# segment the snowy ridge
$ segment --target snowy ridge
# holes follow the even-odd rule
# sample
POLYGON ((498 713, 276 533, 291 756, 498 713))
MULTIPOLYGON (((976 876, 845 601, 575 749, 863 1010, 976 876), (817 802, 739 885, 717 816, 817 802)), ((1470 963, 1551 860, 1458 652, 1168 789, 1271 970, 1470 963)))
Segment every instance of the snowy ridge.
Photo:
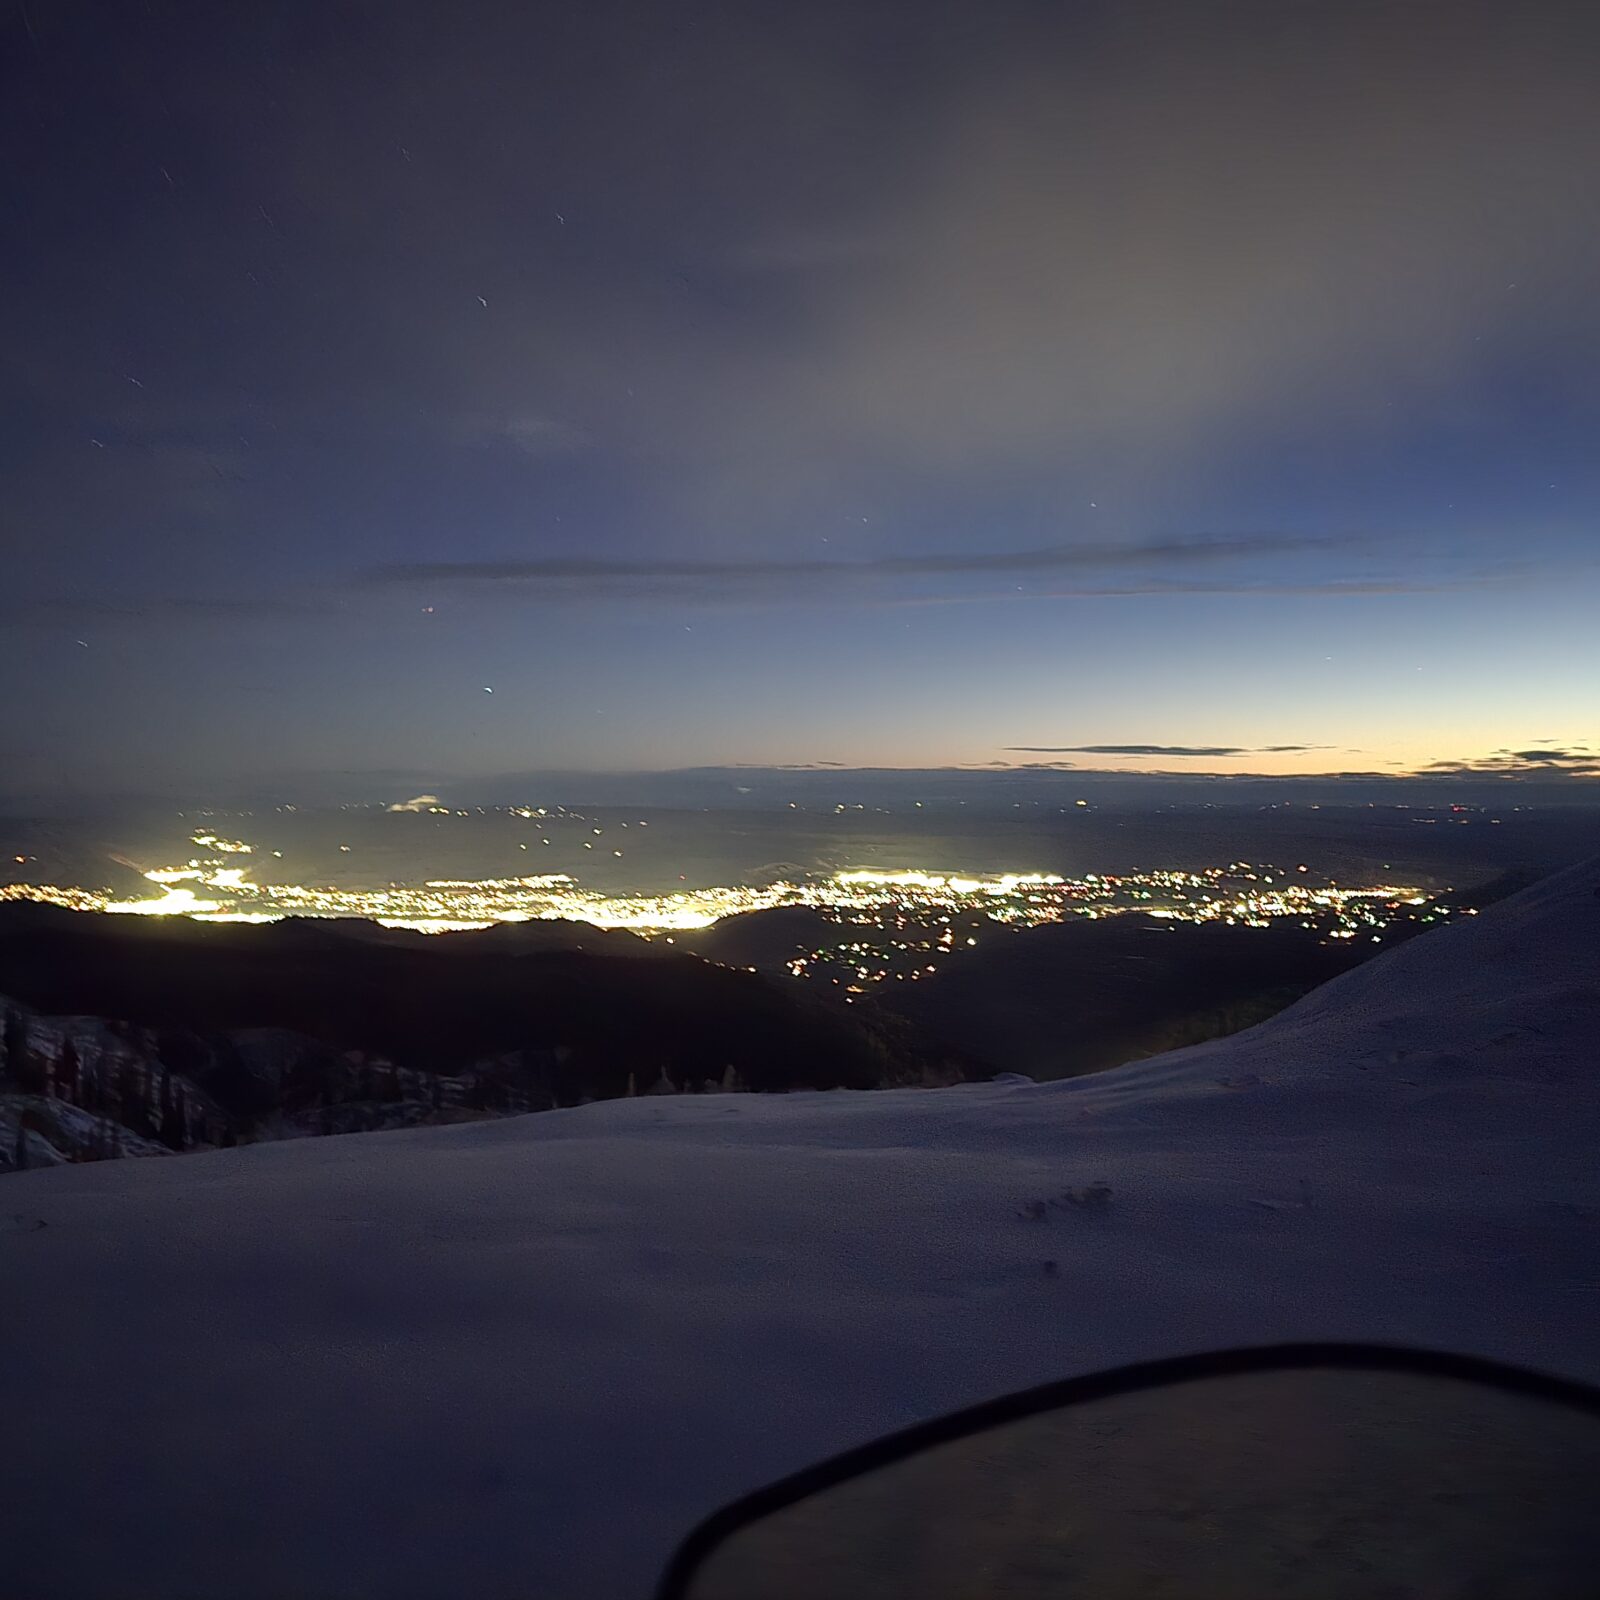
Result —
POLYGON ((6 1179, 0 1225, 0 1401, 13 1445, 0 1502, 7 1593, 54 1596, 644 1596, 677 1537, 705 1511, 761 1482, 880 1432, 1002 1391, 1144 1357, 1288 1338, 1370 1338, 1439 1345, 1600 1380, 1600 863, 1588 863, 1355 970, 1254 1031, 1093 1077, 1040 1086, 1004 1082, 945 1090, 619 1101, 507 1121, 22 1174, 6 1179), (1102 1203, 1065 1203, 1100 1184, 1102 1203))

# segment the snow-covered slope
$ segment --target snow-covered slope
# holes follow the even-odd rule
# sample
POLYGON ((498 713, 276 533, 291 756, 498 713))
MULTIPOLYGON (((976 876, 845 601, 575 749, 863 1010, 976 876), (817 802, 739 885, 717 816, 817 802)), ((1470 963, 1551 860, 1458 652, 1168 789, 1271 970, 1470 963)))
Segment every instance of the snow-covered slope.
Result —
POLYGON ((1449 1346, 1600 1380, 1600 864, 1588 864, 1356 970, 1256 1031, 1084 1080, 919 1091, 621 1101, 505 1122, 19 1174, 0 1193, 0 1591, 21 1596, 605 1596, 643 1596, 677 1537, 705 1511, 762 1481, 903 1423, 1025 1385, 1143 1357, 1283 1338, 1373 1338, 1449 1346), (1050 1202, 1100 1182, 1112 1192, 1098 1207, 1050 1202))

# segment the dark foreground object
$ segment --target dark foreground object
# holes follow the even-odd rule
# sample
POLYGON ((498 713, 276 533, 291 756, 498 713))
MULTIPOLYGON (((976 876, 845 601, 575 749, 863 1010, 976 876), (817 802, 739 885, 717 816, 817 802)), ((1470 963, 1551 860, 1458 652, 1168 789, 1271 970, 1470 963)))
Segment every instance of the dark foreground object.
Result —
POLYGON ((980 1593, 998 1600, 1054 1600, 1074 1594, 1125 1600, 1208 1600, 1233 1594, 1333 1600, 1358 1594, 1452 1600, 1492 1594, 1570 1600, 1592 1595, 1600 1538, 1589 1491, 1600 1463, 1600 1390, 1462 1356, 1372 1346, 1306 1345, 1231 1352, 1134 1366, 1013 1396, 901 1433, 769 1487, 713 1516, 690 1536, 663 1580, 658 1600, 795 1600, 824 1593, 845 1600, 952 1600, 980 1593))

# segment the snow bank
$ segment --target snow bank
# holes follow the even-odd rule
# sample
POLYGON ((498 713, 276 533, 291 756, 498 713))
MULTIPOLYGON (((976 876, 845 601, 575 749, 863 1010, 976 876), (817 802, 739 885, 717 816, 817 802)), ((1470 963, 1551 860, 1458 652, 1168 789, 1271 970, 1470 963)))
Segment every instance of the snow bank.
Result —
POLYGON ((1368 1338, 1437 1344, 1600 1380, 1600 1090, 1600 864, 1588 864, 1361 967, 1255 1031, 1084 1080, 886 1093, 620 1101, 515 1120, 21 1174, 0 1184, 0 1400, 8 1447, 0 1504, 0 1591, 33 1597, 644 1596, 677 1538, 704 1512, 760 1482, 889 1429, 999 1392, 1138 1358, 1288 1338, 1368 1338), (1101 1182, 1112 1192, 1100 1206, 1051 1203, 1101 1182))

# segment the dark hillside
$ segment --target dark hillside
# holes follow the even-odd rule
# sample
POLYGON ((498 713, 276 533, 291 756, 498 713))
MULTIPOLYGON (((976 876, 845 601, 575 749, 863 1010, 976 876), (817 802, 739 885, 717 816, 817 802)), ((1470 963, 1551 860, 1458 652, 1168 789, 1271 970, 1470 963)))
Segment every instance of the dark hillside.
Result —
POLYGON ((703 958, 727 965, 777 969, 794 956, 835 942, 844 936, 839 922, 810 907, 795 905, 741 913, 720 919, 711 927, 681 936, 678 943, 703 958))
POLYGON ((630 959, 575 949, 519 952, 516 938, 478 941, 470 954, 451 945, 457 935, 350 935, 337 924, 209 925, 166 919, 107 918, 31 906, 0 907, 0 992, 39 1014, 110 1017, 152 1030, 206 1035, 241 1029, 286 1029, 342 1052, 357 1051, 426 1073, 454 1072, 484 1058, 518 1050, 561 1051, 560 1080, 550 1086, 559 1104, 624 1093, 631 1074, 641 1089, 664 1073, 677 1084, 721 1078, 730 1066, 751 1089, 872 1085, 921 1075, 922 1066, 896 1042, 906 1031, 844 1013, 795 987, 677 954, 630 959))
POLYGON ((1043 925, 991 939, 920 983, 883 989, 875 1003, 997 1070, 1017 1070, 1043 1079, 1089 1072, 1249 1027, 1365 958, 1379 947, 1324 943, 1315 933, 1292 926, 1257 928, 1186 924, 1131 917, 1043 925))

